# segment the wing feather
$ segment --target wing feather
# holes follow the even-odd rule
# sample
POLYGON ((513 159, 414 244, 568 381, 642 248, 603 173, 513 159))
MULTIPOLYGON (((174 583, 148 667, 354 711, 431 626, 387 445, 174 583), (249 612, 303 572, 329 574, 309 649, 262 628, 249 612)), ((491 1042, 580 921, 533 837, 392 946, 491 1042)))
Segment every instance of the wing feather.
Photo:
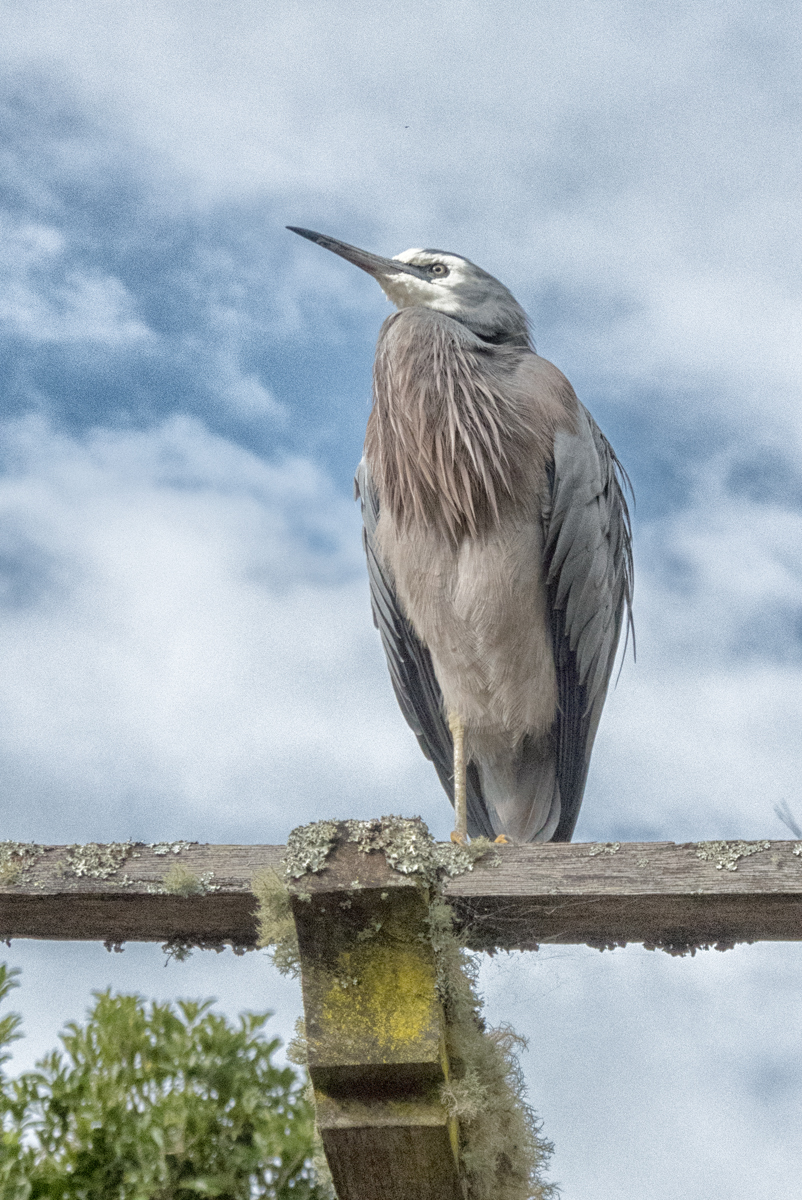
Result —
POLYGON ((593 743, 614 663, 623 623, 631 631, 632 563, 630 519, 623 489, 629 482, 609 444, 585 408, 579 405, 577 434, 559 431, 555 437, 549 513, 544 516, 546 531, 544 557, 551 610, 552 640, 558 684, 557 752, 562 814, 553 840, 570 840, 580 807, 593 743))

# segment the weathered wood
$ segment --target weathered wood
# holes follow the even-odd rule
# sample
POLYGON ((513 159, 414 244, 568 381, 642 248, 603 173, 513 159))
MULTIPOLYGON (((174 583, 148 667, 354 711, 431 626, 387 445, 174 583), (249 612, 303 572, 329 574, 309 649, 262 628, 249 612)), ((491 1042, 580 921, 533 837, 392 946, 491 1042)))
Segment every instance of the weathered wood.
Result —
POLYGON ((97 940, 116 945, 128 941, 181 942, 254 948, 256 940, 255 899, 250 888, 251 877, 261 868, 281 868, 282 845, 229 846, 179 842, 150 844, 115 843, 96 846, 32 845, 0 842, 0 939, 97 940))
MULTIPOLYGON (((730 846, 760 847, 759 851, 734 860, 735 870, 717 869, 715 843, 554 844, 500 847, 490 855, 499 865, 480 860, 472 872, 447 882, 444 892, 474 948, 529 948, 539 943, 586 943, 600 945, 637 941, 669 948, 766 940, 802 940, 802 855, 798 841, 774 841, 767 843, 726 843, 730 846)), ((184 940, 201 944, 231 943, 245 947, 255 945, 256 929, 250 881, 257 869, 280 866, 283 846, 218 846, 180 843, 99 848, 97 854, 58 845, 11 853, 15 843, 0 843, 0 936, 117 942, 184 940), (198 891, 187 896, 168 889, 182 886, 179 868, 196 879, 198 891), (109 871, 104 856, 118 865, 109 871)), ((387 887, 400 878, 385 867, 387 887)))
POLYGON ((447 884, 445 891, 472 946, 530 949, 542 943, 608 945, 636 942, 680 951, 700 945, 728 946, 738 942, 802 940, 802 843, 788 841, 734 842, 551 844, 502 848, 501 869, 478 869, 447 884))
POLYGON ((299 943, 309 1072, 315 1091, 317 1123, 340 1200, 456 1200, 460 1197, 456 1156, 456 1130, 439 1098, 439 1088, 447 1078, 444 1019, 437 991, 437 971, 427 926, 429 893, 410 878, 388 870, 383 854, 364 854, 351 844, 337 847, 325 871, 305 876, 289 889, 299 943))

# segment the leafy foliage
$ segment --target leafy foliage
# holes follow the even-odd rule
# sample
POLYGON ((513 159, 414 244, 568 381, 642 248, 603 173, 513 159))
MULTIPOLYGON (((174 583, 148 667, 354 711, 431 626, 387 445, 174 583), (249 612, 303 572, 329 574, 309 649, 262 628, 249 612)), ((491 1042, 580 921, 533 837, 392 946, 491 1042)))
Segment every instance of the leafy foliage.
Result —
MULTIPOLYGON (((61 1036, 64 1051, 54 1051, 38 1063, 34 1071, 9 1079, 1 1071, 9 1056, 4 1048, 19 1035, 20 1018, 10 1013, 0 1023, 0 1199, 9 1200, 196 1200, 202 1197, 239 1200, 263 1197, 275 1200, 315 1200, 319 1195, 311 1171, 313 1113, 292 1068, 278 1068, 271 1060, 280 1043, 262 1033, 269 1014, 241 1014, 237 1025, 210 1011, 211 1002, 147 1003, 139 997, 97 992, 86 1025, 70 1024, 61 1036)), ((15 972, 0 964, 0 1001, 16 985, 15 972)))

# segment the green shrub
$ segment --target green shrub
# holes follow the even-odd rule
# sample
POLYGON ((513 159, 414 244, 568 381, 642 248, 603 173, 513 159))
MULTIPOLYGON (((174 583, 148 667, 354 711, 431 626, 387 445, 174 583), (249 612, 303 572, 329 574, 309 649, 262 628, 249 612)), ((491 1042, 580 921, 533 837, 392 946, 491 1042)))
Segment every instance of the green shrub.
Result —
MULTIPOLYGON (((292 1068, 275 1066, 271 1060, 280 1043, 262 1032, 269 1014, 242 1014, 236 1025, 209 1010, 212 1002, 147 1003, 141 997, 98 993, 85 1025, 70 1024, 60 1036, 63 1048, 44 1057, 32 1071, 10 1079, 1 1070, 9 1055, 3 1048, 19 1036, 20 1019, 12 1013, 0 1020, 0 1200, 198 1200, 202 1197, 241 1200, 263 1197, 275 1200, 313 1200, 320 1195, 312 1176, 313 1111, 292 1068)), ((16 985, 15 972, 0 964, 0 1000, 16 985)))

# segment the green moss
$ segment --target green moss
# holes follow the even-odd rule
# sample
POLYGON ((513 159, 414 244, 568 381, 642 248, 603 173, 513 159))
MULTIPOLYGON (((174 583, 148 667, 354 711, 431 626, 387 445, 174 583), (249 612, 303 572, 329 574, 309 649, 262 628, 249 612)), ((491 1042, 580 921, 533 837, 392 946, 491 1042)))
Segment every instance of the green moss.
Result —
POLYGON ((200 876, 181 863, 176 862, 172 864, 164 876, 163 885, 159 890, 166 894, 185 896, 202 895, 219 890, 219 885, 212 884, 213 872, 207 872, 200 876))
POLYGON ((357 943, 352 950, 342 950, 328 975, 327 986, 320 994, 320 1022, 326 1028, 330 1054, 333 1041, 339 1061, 362 1061, 369 1046, 371 1060, 401 1062, 419 1059, 427 1050, 439 1058, 440 1044, 431 957, 424 953, 421 943, 381 943, 371 940, 357 943))
MULTIPOLYGON (((428 909, 428 939, 434 949, 436 993, 443 1007, 450 1072, 440 1100, 458 1127, 458 1151, 466 1200, 546 1200, 556 1192, 542 1177, 552 1147, 541 1137, 539 1122, 527 1103, 517 1053, 525 1043, 508 1027, 486 1029, 476 988, 478 959, 467 952, 454 930, 452 908, 439 896, 443 879, 470 871, 477 860, 495 852, 491 843, 479 838, 467 846, 435 843, 422 820, 388 817, 370 821, 320 822, 294 830, 288 840, 284 878, 289 882, 324 869, 329 855, 339 841, 356 844, 361 852, 382 851, 393 869, 430 889, 435 896, 428 909)), ((431 980, 414 948, 388 936, 378 917, 357 931, 351 944, 339 953, 331 984, 323 999, 327 1028, 343 1028, 356 1043, 379 1040, 388 1045, 388 1060, 403 1060, 403 1049, 431 1025, 431 980)), ((298 948, 287 888, 275 871, 263 871, 251 884, 259 900, 259 944, 270 947, 279 970, 299 974, 298 948)), ((292 1045, 292 1061, 306 1061, 306 1032, 300 1028, 292 1045)), ((619 845, 602 845, 593 853, 616 853, 619 845)), ((327 1177, 321 1146, 319 1179, 327 1177)), ((352 900, 346 895, 340 906, 351 912, 352 900)))

